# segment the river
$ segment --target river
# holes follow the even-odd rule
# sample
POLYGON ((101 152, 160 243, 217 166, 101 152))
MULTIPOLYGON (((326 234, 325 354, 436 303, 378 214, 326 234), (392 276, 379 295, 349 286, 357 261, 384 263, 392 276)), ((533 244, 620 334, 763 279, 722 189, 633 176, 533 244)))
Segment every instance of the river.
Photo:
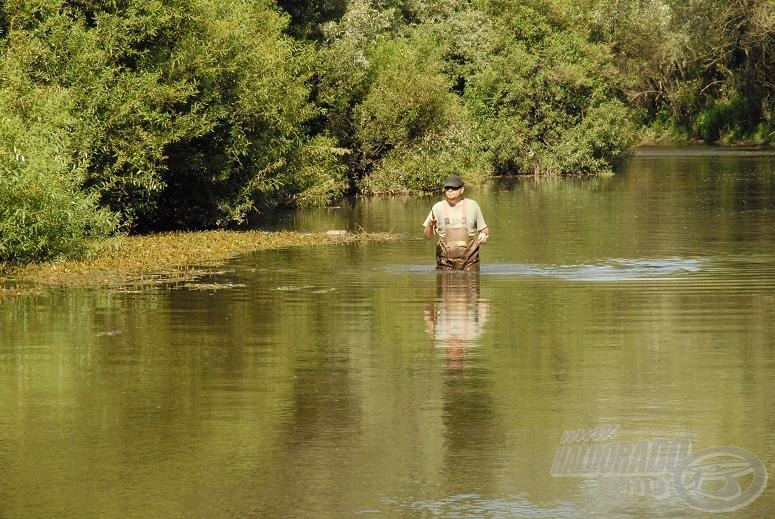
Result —
POLYGON ((763 479, 775 460, 775 291, 775 151, 709 148, 647 148, 623 163, 612 178, 501 180, 466 194, 479 202, 493 234, 482 250, 482 274, 439 276, 433 269, 433 244, 422 239, 420 225, 435 198, 356 199, 332 208, 286 212, 262 223, 267 229, 388 231, 399 235, 398 241, 262 252, 235 259, 199 283, 123 289, 64 289, 0 302, 0 517, 118 518, 199 517, 700 517, 729 508, 729 517, 767 517, 775 511, 775 490, 763 479), (590 472, 573 459, 606 448, 606 457, 590 461, 590 472))

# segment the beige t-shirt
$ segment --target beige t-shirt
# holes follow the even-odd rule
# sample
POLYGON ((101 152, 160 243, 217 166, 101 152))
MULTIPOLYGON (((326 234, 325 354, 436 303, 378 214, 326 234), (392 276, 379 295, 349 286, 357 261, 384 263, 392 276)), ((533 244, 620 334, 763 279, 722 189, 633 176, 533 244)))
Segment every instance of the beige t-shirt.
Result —
POLYGON ((423 227, 428 226, 435 215, 437 231, 440 237, 445 237, 445 230, 448 225, 453 227, 467 225, 469 236, 473 236, 479 231, 484 230, 487 226, 478 203, 469 199, 465 198, 451 207, 445 199, 435 204, 423 223, 423 227))

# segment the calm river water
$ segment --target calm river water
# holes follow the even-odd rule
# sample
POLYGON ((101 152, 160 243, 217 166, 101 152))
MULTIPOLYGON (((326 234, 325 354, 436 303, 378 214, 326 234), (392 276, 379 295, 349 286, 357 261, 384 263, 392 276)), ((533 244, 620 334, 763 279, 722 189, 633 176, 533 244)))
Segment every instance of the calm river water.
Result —
POLYGON ((59 290, 0 303, 0 517, 121 518, 203 517, 701 517, 729 507, 725 517, 768 517, 775 513, 775 487, 762 478, 775 468, 775 239, 775 153, 695 148, 642 150, 609 178, 534 181, 527 179, 466 193, 479 202, 492 231, 480 275, 437 276, 432 268, 434 245, 421 239, 420 226, 434 199, 364 199, 335 208, 284 214, 265 224, 270 228, 390 231, 401 235, 396 242, 265 252, 236 259, 203 282, 225 286, 170 286, 131 291, 101 289, 59 290), (598 427, 595 437, 570 441, 567 431, 598 427), (575 459, 587 457, 590 473, 575 459))

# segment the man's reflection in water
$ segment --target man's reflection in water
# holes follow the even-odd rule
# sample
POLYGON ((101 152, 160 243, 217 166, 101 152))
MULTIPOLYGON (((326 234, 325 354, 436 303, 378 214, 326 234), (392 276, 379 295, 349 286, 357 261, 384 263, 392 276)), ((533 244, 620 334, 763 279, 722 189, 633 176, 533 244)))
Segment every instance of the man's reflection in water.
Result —
POLYGON ((469 493, 474 489, 483 496, 493 492, 497 489, 496 458, 503 443, 502 425, 498 421, 493 402, 493 384, 490 371, 477 363, 470 350, 479 346, 489 312, 489 303, 480 298, 480 274, 476 272, 454 271, 437 271, 437 297, 425 307, 425 319, 428 331, 433 336, 435 347, 445 353, 445 365, 442 390, 443 457, 444 493, 451 496, 469 493))
POLYGON ((445 349, 449 368, 463 368, 467 350, 477 345, 482 334, 484 325, 488 317, 489 305, 487 301, 480 299, 480 277, 479 272, 437 271, 437 298, 425 307, 425 318, 427 329, 434 339, 436 347, 445 349))

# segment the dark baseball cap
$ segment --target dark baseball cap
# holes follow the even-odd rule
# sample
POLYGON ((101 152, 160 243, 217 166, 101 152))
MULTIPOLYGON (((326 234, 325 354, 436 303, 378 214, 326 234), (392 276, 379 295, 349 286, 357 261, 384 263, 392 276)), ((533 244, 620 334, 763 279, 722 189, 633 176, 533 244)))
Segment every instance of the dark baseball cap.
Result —
POLYGON ((443 188, 449 187, 456 188, 456 189, 464 186, 464 183, 460 176, 456 175, 452 175, 447 177, 444 184, 443 188))

